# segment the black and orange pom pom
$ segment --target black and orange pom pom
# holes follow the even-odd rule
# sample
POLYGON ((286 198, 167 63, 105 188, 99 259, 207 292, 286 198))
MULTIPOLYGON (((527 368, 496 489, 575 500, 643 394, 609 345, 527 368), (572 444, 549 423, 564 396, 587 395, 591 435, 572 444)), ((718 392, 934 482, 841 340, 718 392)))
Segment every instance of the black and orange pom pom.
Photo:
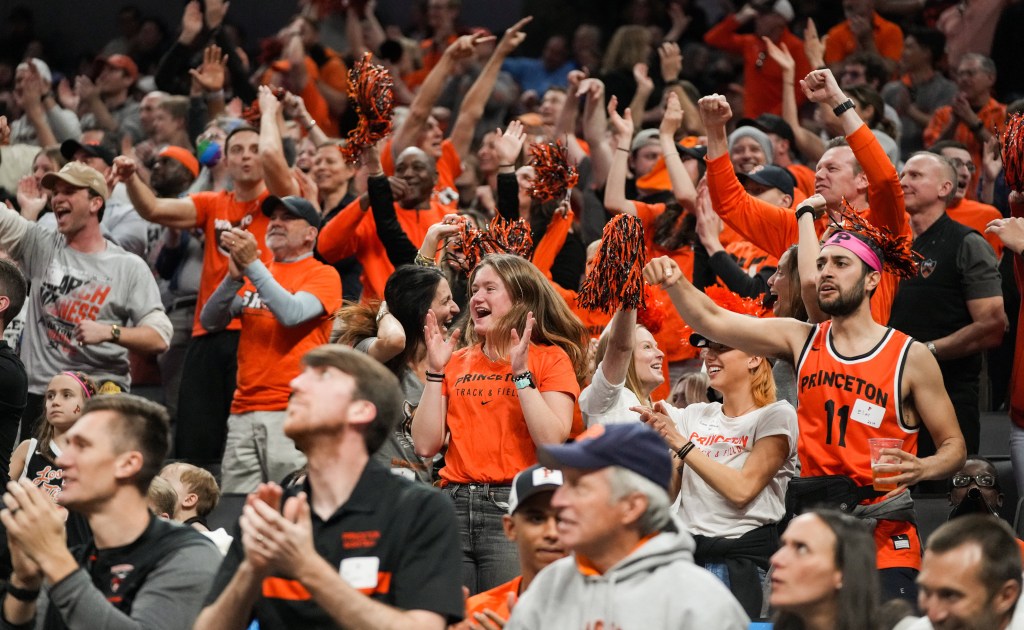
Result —
POLYGON ((602 235, 601 243, 590 272, 584 280, 577 298, 577 304, 582 308, 609 313, 621 309, 643 309, 646 305, 646 291, 642 273, 646 256, 643 226, 639 219, 631 215, 619 214, 605 225, 602 235))
POLYGON ((485 230, 478 229, 467 221, 463 222, 459 231, 449 242, 446 258, 448 262, 465 274, 470 273, 487 254, 514 254, 527 259, 532 256, 533 244, 530 226, 524 219, 508 221, 497 215, 485 230))
POLYGON ((882 255, 883 265, 883 270, 903 278, 917 277, 919 264, 923 259, 922 255, 912 249, 913 242, 911 237, 906 235, 897 235, 887 228, 878 228, 867 221, 843 198, 839 213, 843 219, 844 225, 842 229, 856 233, 873 241, 882 255))
POLYGON ((1011 191, 1024 191, 1024 114, 1018 113, 1008 117, 1001 141, 1001 154, 1006 182, 1011 191))
MULTIPOLYGON (((248 125, 259 128, 261 115, 258 98, 252 102, 250 106, 244 109, 241 117, 245 120, 248 125)), ((270 87, 274 95, 279 101, 284 99, 288 92, 283 87, 270 87)))
POLYGON ((541 201, 566 199, 569 190, 576 186, 578 179, 578 173, 575 167, 570 164, 567 149, 561 142, 532 144, 530 150, 532 156, 529 165, 535 169, 534 183, 529 192, 531 197, 541 201))
POLYGON ((348 133, 347 143, 342 149, 343 157, 350 163, 357 162, 364 149, 377 143, 391 132, 394 105, 393 88, 393 80, 386 68, 371 63, 371 53, 367 52, 362 59, 355 64, 349 73, 348 97, 358 117, 358 125, 348 133))

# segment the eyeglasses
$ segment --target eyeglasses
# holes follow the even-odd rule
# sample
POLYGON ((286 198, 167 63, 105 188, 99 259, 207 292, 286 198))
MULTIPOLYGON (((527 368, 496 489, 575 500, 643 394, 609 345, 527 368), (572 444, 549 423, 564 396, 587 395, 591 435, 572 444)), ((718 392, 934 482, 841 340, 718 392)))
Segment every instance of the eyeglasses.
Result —
POLYGON ((976 482, 979 487, 994 487, 996 484, 996 478, 993 474, 984 473, 974 476, 963 474, 957 474, 952 478, 953 486, 959 488, 968 486, 972 481, 976 482))
POLYGON ((976 171, 976 165, 971 161, 965 161, 958 158, 949 158, 951 163, 957 168, 960 168, 961 166, 966 167, 968 171, 972 173, 976 171))

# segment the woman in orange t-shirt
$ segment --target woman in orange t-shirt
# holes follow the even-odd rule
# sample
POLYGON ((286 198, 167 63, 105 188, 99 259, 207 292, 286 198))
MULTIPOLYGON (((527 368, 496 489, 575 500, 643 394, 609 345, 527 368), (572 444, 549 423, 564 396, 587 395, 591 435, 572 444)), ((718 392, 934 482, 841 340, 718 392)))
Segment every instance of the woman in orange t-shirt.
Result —
POLYGON ((427 313, 427 381, 411 429, 418 456, 432 458, 449 438, 441 484, 454 500, 460 525, 465 585, 475 594, 510 580, 520 572, 515 546, 505 539, 502 524, 514 475, 536 462, 536 445, 561 443, 569 436, 580 383, 586 374, 587 331, 534 265, 516 255, 487 255, 470 276, 470 295, 465 333, 467 346, 455 352, 459 331, 446 340, 433 315, 427 313))

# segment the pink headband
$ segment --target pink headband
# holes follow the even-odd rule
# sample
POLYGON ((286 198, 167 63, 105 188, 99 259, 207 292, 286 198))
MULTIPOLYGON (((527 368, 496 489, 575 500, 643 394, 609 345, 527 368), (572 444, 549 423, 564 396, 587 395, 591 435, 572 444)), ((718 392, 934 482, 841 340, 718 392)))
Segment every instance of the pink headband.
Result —
POLYGON ((833 245, 846 249, 855 255, 872 269, 880 272, 882 269, 882 262, 879 256, 869 245, 850 233, 845 231, 837 232, 825 242, 822 247, 833 245))
POLYGON ((82 388, 86 398, 88 399, 92 397, 91 396, 89 389, 86 385, 77 375, 69 371, 65 371, 61 373, 70 377, 78 383, 82 388))

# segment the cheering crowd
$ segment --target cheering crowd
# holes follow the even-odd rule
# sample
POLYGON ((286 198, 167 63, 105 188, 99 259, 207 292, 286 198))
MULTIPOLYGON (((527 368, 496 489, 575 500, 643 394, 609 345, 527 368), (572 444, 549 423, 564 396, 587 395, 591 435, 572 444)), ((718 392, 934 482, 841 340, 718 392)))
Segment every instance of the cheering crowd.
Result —
POLYGON ((633 0, 565 25, 539 9, 498 33, 463 22, 461 0, 411 2, 405 28, 382 22, 374 1, 307 2, 257 48, 246 44, 226 1, 190 1, 173 33, 131 5, 118 11, 118 36, 71 68, 34 35, 32 8, 13 8, 0 37, 0 340, 1 628, 449 628, 454 630, 615 628, 832 629, 1021 628, 1022 542, 999 514, 1004 498, 994 464, 980 456, 983 411, 1007 411, 1015 483, 1024 491, 1024 351, 1017 333, 1024 265, 1024 91, 1013 50, 1022 4, 1005 0, 847 0, 818 7, 789 1, 633 0), (954 512, 925 540, 913 499, 947 492, 954 512))

